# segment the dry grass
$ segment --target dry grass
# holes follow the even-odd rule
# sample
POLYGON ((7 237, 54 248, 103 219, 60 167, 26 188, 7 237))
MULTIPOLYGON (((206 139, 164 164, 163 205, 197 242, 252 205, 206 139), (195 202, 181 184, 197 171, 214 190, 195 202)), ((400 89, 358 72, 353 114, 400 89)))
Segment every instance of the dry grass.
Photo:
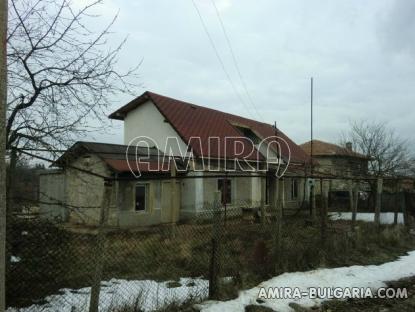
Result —
MULTIPOLYGON (((11 253, 24 259, 19 263, 15 264, 9 272, 8 303, 14 306, 24 306, 64 288, 76 288, 90 286, 92 275, 96 264, 94 235, 68 233, 49 225, 20 224, 15 227, 16 234, 29 229, 30 234, 25 236, 18 235, 11 253)), ((127 279, 177 280, 181 277, 208 277, 211 249, 212 226, 208 224, 179 224, 174 231, 169 227, 152 228, 144 232, 132 231, 116 231, 108 234, 103 279, 108 280, 112 278, 127 279)), ((278 256, 280 263, 279 272, 304 271, 319 267, 331 267, 358 264, 377 264, 392 260, 406 251, 415 248, 414 238, 403 227, 383 226, 379 232, 371 224, 359 223, 359 231, 356 235, 349 232, 350 224, 346 221, 331 222, 328 231, 328 238, 325 248, 321 248, 320 236, 318 225, 310 226, 303 218, 286 219, 283 225, 282 253, 278 256)), ((220 275, 234 277, 231 283, 222 284, 220 297, 227 299, 234 297, 238 290, 252 287, 261 281, 275 275, 275 263, 272 250, 273 226, 232 220, 222 225, 220 275)))

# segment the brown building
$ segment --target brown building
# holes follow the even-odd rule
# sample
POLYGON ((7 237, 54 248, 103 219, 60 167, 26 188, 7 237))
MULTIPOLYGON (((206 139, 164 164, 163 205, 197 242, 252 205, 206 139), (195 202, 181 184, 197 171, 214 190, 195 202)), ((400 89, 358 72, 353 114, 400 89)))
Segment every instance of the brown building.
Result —
POLYGON ((344 191, 349 191, 349 184, 347 179, 340 179, 343 177, 361 177, 366 175, 368 171, 368 162, 370 158, 354 151, 351 143, 347 143, 347 147, 344 147, 334 144, 318 140, 313 140, 313 145, 310 141, 300 145, 301 148, 309 155, 311 155, 311 144, 313 151, 313 159, 315 162, 314 168, 315 172, 335 177, 339 177, 339 179, 333 180, 331 184, 331 192, 344 191))

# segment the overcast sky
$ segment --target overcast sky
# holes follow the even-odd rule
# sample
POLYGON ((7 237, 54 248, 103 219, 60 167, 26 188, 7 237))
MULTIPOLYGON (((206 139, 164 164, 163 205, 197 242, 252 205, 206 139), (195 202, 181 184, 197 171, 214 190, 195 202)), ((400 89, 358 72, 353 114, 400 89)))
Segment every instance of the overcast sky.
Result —
MULTIPOLYGON (((309 140, 309 127, 310 77, 314 76, 315 124, 315 138, 337 142, 341 131, 346 130, 349 120, 370 119, 387 122, 403 137, 411 139, 415 130, 415 1, 411 0, 328 0, 324 1, 296 0, 279 1, 275 0, 215 0, 233 48, 240 69, 260 117, 247 99, 236 70, 217 16, 211 0, 194 0, 197 5, 228 72, 245 103, 241 103, 227 79, 211 45, 191 0, 105 0, 99 11, 103 23, 118 11, 120 15, 113 29, 118 39, 128 34, 129 38, 121 55, 121 68, 143 61, 139 71, 139 82, 145 87, 137 89, 137 96, 146 90, 269 123, 276 121, 280 129, 298 143, 309 140)), ((122 143, 122 122, 113 122, 112 135, 95 134, 95 139, 102 141, 122 143)), ((127 102, 131 98, 115 97, 113 106, 108 113, 127 102)))

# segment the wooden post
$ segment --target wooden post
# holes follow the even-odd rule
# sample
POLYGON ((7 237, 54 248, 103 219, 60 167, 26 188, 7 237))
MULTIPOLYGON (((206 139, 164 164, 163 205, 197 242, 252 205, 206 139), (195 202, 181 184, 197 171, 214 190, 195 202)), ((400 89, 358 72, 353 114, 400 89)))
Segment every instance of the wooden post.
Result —
POLYGON ((353 211, 354 201, 353 187, 353 183, 352 179, 349 183, 349 191, 348 189, 349 197, 349 211, 353 211))
POLYGON ((104 192, 101 207, 99 225, 98 229, 96 245, 97 249, 94 257, 96 260, 96 265, 91 288, 90 301, 89 312, 98 312, 99 306, 99 301, 100 289, 102 277, 104 266, 105 248, 106 242, 106 226, 108 225, 109 209, 111 199, 112 187, 112 183, 109 181, 104 181, 104 192))
POLYGON ((7 219, 9 219, 10 225, 12 220, 13 214, 15 207, 14 193, 15 179, 17 163, 17 151, 14 147, 9 150, 11 152, 10 153, 9 173, 7 177, 6 188, 6 197, 7 215, 7 219))
POLYGON ((321 221, 321 241, 322 247, 324 247, 326 243, 327 237, 327 222, 328 202, 328 190, 329 188, 327 184, 327 181, 323 181, 321 178, 321 217, 320 215, 321 221))
POLYGON ((380 224, 380 213, 381 209, 382 197, 383 179, 381 178, 377 178, 376 197, 375 208, 375 212, 374 221, 376 226, 379 226, 380 224))
POLYGON ((210 263, 209 278, 209 299, 217 299, 219 292, 219 279, 220 257, 220 248, 221 214, 221 191, 216 191, 214 195, 215 200, 214 203, 213 219, 212 234, 212 246, 210 263))
POLYGON ((1 46, 0 69, 0 312, 5 311, 5 290, 6 284, 5 280, 6 270, 6 217, 7 213, 6 196, 6 165, 5 161, 6 147, 6 118, 7 96, 7 36, 8 0, 0 0, 0 42, 1 46))
POLYGON ((359 183, 357 180, 354 184, 353 191, 353 197, 352 216, 352 230, 356 230, 355 229, 357 214, 359 198, 359 183))
POLYGON ((401 190, 400 195, 400 202, 401 210, 403 217, 403 222, 405 226, 409 226, 410 225, 409 218, 406 207, 406 198, 404 190, 401 190))
POLYGON ((14 148, 10 148, 10 160, 8 173, 6 184, 6 218, 8 224, 6 227, 6 249, 5 254, 6 254, 5 261, 5 269, 7 273, 10 268, 11 264, 10 262, 11 256, 11 241, 7 239, 11 233, 13 220, 13 213, 15 209, 14 189, 15 185, 15 179, 17 163, 17 150, 14 148))
POLYGON ((260 208, 261 214, 261 224, 264 225, 265 223, 265 217, 266 211, 265 207, 266 201, 266 181, 267 177, 266 176, 263 178, 261 178, 261 204, 260 208))

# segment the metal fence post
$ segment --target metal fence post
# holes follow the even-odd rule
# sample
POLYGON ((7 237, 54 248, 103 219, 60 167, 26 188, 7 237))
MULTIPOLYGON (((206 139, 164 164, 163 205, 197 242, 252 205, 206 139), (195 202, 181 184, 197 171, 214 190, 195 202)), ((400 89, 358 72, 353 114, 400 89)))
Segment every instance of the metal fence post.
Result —
POLYGON ((265 178, 260 178, 261 184, 261 203, 260 210, 261 216, 260 220, 262 226, 263 225, 265 224, 265 218, 266 210, 265 206, 266 202, 266 181, 267 177, 265 175, 265 178))
POLYGON ((376 193, 375 212, 374 221, 376 226, 379 226, 380 224, 380 216, 382 197, 383 180, 382 178, 378 178, 377 181, 376 193))
POLYGON ((111 197, 112 189, 112 182, 108 180, 104 182, 104 191, 101 208, 99 225, 98 229, 96 246, 97 248, 95 255, 96 261, 96 266, 93 278, 90 297, 90 301, 89 312, 98 312, 99 307, 99 303, 100 287, 104 265, 105 248, 106 238, 106 226, 108 225, 109 209, 111 197))
POLYGON ((176 174, 177 176, 176 165, 174 158, 171 164, 171 178, 170 182, 171 188, 171 208, 172 214, 171 225, 171 229, 170 234, 172 240, 176 237, 176 224, 179 218, 178 195, 179 197, 178 192, 176 174))
POLYGON ((213 210, 213 216, 212 239, 212 247, 210 263, 209 282, 209 298, 213 299, 217 298, 219 291, 219 278, 220 256, 220 244, 221 210, 221 192, 216 190, 213 210))
POLYGON ((315 190, 314 179, 312 183, 310 186, 310 215, 313 223, 315 221, 316 217, 316 203, 315 190))
POLYGON ((277 187, 276 191, 277 195, 274 199, 275 215, 276 219, 275 220, 275 224, 273 242, 273 254, 275 267, 274 268, 274 273, 278 274, 280 267, 281 263, 282 241, 282 237, 281 232, 282 230, 283 204, 284 178, 276 178, 276 187, 277 187))
POLYGON ((328 190, 327 181, 321 180, 321 242, 323 247, 324 247, 327 239, 327 222, 328 202, 328 190))
POLYGON ((352 216, 352 230, 355 230, 356 221, 357 217, 358 204, 359 198, 359 190, 358 192, 359 187, 359 183, 357 180, 354 184, 353 189, 353 197, 352 216))
POLYGON ((353 181, 351 181, 353 180, 349 181, 349 191, 348 189, 349 197, 349 210, 352 211, 353 211, 354 202, 353 185, 353 181))
POLYGON ((400 196, 400 189, 399 180, 396 180, 395 191, 395 196, 394 219, 394 225, 396 226, 398 223, 399 200, 400 196))

